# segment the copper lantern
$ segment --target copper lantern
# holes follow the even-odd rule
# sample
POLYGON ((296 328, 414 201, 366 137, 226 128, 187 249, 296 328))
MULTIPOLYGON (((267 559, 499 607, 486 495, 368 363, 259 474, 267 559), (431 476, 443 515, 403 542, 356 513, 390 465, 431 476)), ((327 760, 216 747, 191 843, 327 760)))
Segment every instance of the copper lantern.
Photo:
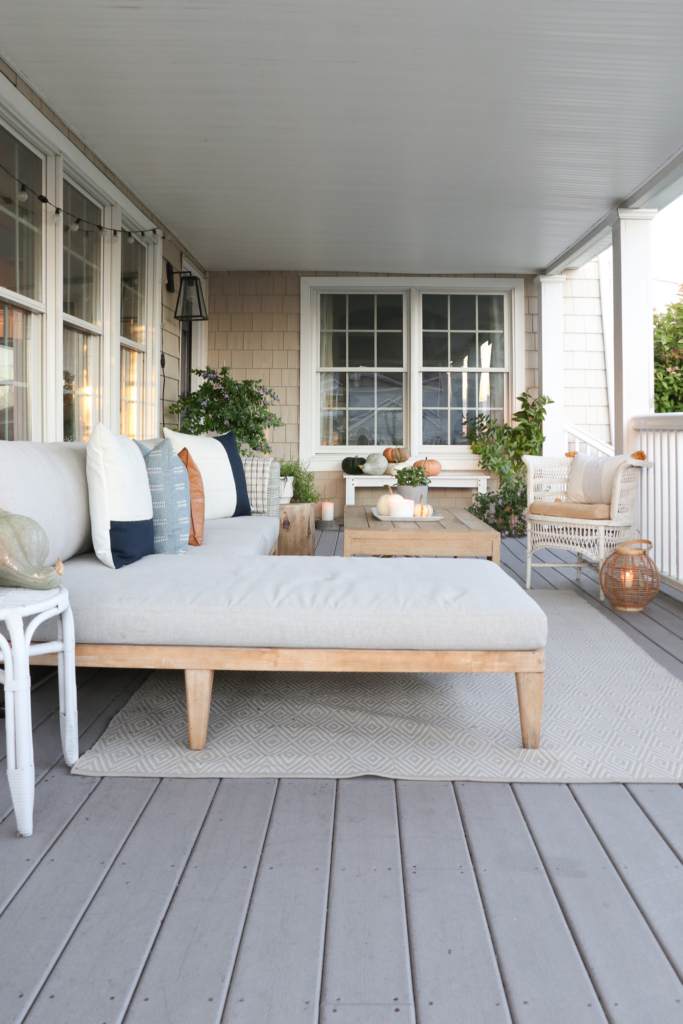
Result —
POLYGON ((639 611, 652 601, 658 592, 660 579, 657 567, 646 552, 653 546, 649 540, 633 540, 619 546, 605 561, 600 572, 600 583, 603 591, 617 610, 624 611, 639 611))

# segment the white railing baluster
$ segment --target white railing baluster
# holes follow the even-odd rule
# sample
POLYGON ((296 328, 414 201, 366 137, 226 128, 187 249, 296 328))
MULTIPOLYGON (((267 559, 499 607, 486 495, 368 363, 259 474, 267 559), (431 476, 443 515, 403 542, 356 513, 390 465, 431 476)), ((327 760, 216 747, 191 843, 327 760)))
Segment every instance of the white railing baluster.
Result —
POLYGON ((639 432, 639 445, 653 464, 653 468, 644 472, 641 477, 640 508, 640 532, 642 537, 653 542, 651 554, 665 581, 683 590, 683 531, 680 526, 683 510, 683 413, 668 413, 633 417, 632 427, 639 432))

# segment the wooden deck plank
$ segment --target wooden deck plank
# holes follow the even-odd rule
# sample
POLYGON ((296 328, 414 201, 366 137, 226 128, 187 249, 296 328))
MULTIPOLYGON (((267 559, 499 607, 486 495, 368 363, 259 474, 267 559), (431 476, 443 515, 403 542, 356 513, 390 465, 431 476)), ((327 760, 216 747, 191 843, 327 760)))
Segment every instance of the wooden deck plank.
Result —
POLYGON ((666 785, 630 784, 626 788, 663 838, 682 862, 683 860, 683 788, 678 785, 666 785))
MULTIPOLYGON (((36 685, 31 685, 31 697, 32 727, 34 732, 52 713, 57 711, 59 705, 58 684, 56 670, 48 669, 44 678, 36 685)), ((95 668, 77 669, 77 686, 79 690, 84 686, 97 670, 95 668)), ((0 769, 6 754, 6 737, 4 729, 0 729, 0 769)), ((34 673, 40 667, 36 666, 34 673)))
POLYGON ((277 788, 275 779, 224 780, 220 784, 199 837, 125 1017, 126 1024, 216 1024, 220 1022, 277 788))
MULTIPOLYGON (((526 570, 525 562, 519 557, 518 553, 507 544, 501 545, 501 564, 506 566, 510 571, 514 573, 516 580, 523 589, 525 588, 526 570)), ((532 573, 532 589, 551 590, 557 589, 545 575, 533 570, 532 573)))
POLYGON ((379 1022, 399 1010, 402 1020, 414 1021, 414 1008, 407 934, 395 787, 393 780, 366 777, 339 781, 334 835, 320 1020, 322 1024, 356 1021, 359 1007, 367 1019, 371 1008, 379 1022))
MULTIPOLYGON (((0 1024, 13 1024, 23 1019, 74 931, 114 860, 158 785, 158 780, 136 779, 105 779, 95 790, 21 889, 0 917, 0 1024)), ((90 981, 82 975, 79 992, 84 993, 90 981)), ((17 841, 22 848, 30 843, 17 841)))
POLYGON ((454 783, 455 790, 481 895, 513 1020, 531 1024, 578 1024, 605 1022, 605 1016, 511 789, 507 784, 454 783))
POLYGON ((610 860, 681 980, 683 980, 683 864, 667 843, 660 835, 624 786, 618 785, 570 786, 573 794, 610 860))
POLYGON ((226 1003, 223 1020, 227 1024, 290 1024, 294 1021, 316 1022, 320 989, 336 787, 332 780, 282 779, 279 784, 268 831, 226 1003))
POLYGON ((452 1024, 455 1006, 459 1019, 484 1024, 503 1024, 510 1021, 509 1011, 451 783, 443 782, 397 782, 397 798, 414 992, 417 1019, 436 1024, 452 1024))
POLYGON ((160 783, 112 865, 26 1018, 27 1024, 53 1024, 61 1020, 74 1024, 91 1024, 99 1020, 114 1024, 122 1020, 164 915, 183 871, 218 785, 215 779, 164 779, 160 783), (89 979, 86 987, 81 984, 83 978, 89 979))
POLYGON ((683 986, 568 788, 561 785, 532 784, 521 787, 515 786, 514 791, 565 916, 596 988, 613 1024, 642 1024, 645 1020, 665 1024, 679 1024, 683 1018, 683 986))
POLYGON ((315 546, 316 554, 323 556, 328 556, 334 554, 337 538, 337 530, 333 531, 315 531, 320 535, 320 539, 315 546))
MULTIPOLYGON (((105 671, 92 677, 78 694, 79 733, 81 738, 80 749, 84 750, 104 731, 113 714, 107 719, 107 711, 117 699, 120 705, 117 710, 125 704, 149 673, 138 670, 123 670, 114 672, 105 671), (102 722, 100 730, 94 738, 93 725, 102 722)), ((62 759, 62 750, 57 709, 55 710, 35 729, 33 735, 36 784, 62 759)), ((13 813, 12 805, 5 773, 0 771, 0 822, 13 813)))
POLYGON ((22 856, 18 848, 16 827, 13 815, 8 815, 0 825, 0 914, 30 876, 75 815, 101 781, 96 778, 71 776, 63 761, 54 768, 50 770, 36 787, 34 813, 34 828, 30 843, 20 841, 22 856))

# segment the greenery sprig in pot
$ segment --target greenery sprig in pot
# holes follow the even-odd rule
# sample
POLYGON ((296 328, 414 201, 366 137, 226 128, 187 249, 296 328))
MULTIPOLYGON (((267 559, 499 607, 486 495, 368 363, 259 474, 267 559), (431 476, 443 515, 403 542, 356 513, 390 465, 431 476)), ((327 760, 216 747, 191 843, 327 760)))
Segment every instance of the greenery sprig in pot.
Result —
POLYGON ((279 402, 277 394, 271 389, 264 386, 262 380, 248 380, 238 381, 230 376, 229 367, 223 367, 218 371, 208 367, 204 370, 195 369, 190 372, 203 380, 198 389, 169 406, 169 414, 184 416, 179 429, 184 433, 195 435, 215 433, 220 434, 233 430, 241 455, 268 454, 271 450, 266 437, 267 430, 283 425, 282 421, 273 410, 272 405, 279 402))
POLYGON ((416 504, 427 503, 428 491, 430 478, 422 466, 413 465, 399 470, 396 475, 397 485, 397 493, 405 498, 414 500, 416 504))
POLYGON ((518 399, 521 407, 512 417, 514 425, 501 423, 491 416, 478 415, 468 423, 467 435, 473 453, 478 455, 481 468, 499 477, 499 491, 476 495, 468 511, 500 532, 503 537, 522 537, 526 535, 525 511, 527 506, 526 468, 522 460, 524 454, 541 455, 544 440, 543 423, 546 413, 545 406, 553 401, 547 396, 540 396, 534 400, 526 390, 518 399))
POLYGON ((322 501, 323 497, 316 487, 314 473, 308 469, 308 462, 302 462, 299 458, 281 462, 280 467, 281 478, 292 478, 292 486, 293 492, 292 503, 316 503, 322 501))

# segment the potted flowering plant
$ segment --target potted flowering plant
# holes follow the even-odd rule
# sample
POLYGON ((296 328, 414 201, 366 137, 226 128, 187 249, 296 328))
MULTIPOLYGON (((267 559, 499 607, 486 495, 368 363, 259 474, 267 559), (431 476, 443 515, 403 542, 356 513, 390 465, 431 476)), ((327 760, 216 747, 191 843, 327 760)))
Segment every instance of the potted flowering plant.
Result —
POLYGON ((190 372, 203 380, 198 390, 181 398, 169 407, 169 414, 183 416, 180 432, 196 435, 233 431, 241 454, 246 456, 256 454, 267 455, 271 450, 266 438, 266 430, 283 425, 282 421, 272 409, 272 404, 280 401, 274 390, 264 386, 262 380, 251 380, 237 381, 230 376, 230 367, 222 367, 219 371, 208 367, 204 370, 195 369, 190 372))
POLYGON ((398 494, 405 498, 414 500, 416 504, 427 503, 430 478, 422 466, 414 465, 399 469, 396 475, 398 494))

